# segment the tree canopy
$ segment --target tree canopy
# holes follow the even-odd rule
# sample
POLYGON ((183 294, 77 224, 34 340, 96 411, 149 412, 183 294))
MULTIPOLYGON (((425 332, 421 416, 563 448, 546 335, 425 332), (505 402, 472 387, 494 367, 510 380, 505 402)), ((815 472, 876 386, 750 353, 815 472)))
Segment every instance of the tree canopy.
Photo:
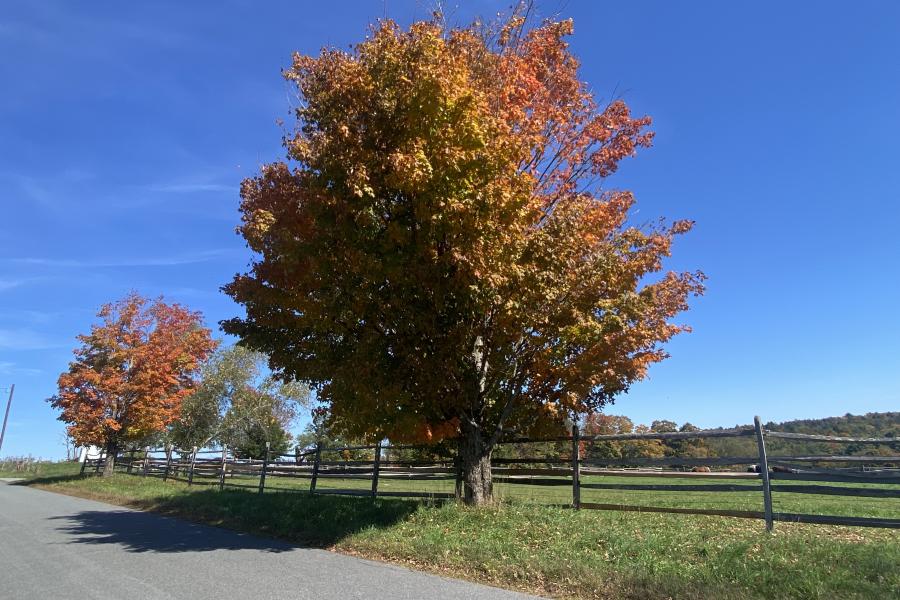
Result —
POLYGON ((132 292, 121 300, 103 306, 98 313, 100 323, 93 325, 89 334, 79 335, 80 346, 74 351, 74 359, 58 380, 58 393, 48 400, 53 407, 62 410, 59 419, 68 424, 67 430, 77 445, 97 445, 107 449, 107 473, 111 472, 116 450, 126 443, 142 441, 164 430, 180 413, 182 403, 194 390, 200 365, 216 346, 209 329, 203 327, 201 315, 176 304, 166 304, 160 299, 152 301, 132 292))
POLYGON ((516 14, 495 26, 447 27, 439 16, 403 29, 389 20, 376 25, 367 39, 346 52, 327 48, 318 56, 297 55, 284 76, 298 88, 297 126, 285 141, 289 161, 265 165, 258 176, 243 181, 240 232, 256 256, 249 272, 237 276, 224 290, 246 308, 246 317, 223 322, 224 329, 265 354, 279 374, 312 384, 329 408, 332 427, 353 436, 422 442, 459 437, 467 500, 478 503, 490 498, 489 453, 505 429, 534 433, 561 428, 567 416, 596 411, 643 376, 650 365, 667 357, 662 344, 688 327, 671 321, 702 288, 702 272, 663 272, 674 239, 692 228, 689 220, 635 226, 628 221, 634 195, 603 185, 622 160, 651 145, 650 117, 633 115, 621 99, 601 105, 577 75, 578 63, 565 40, 574 31, 571 20, 532 25, 516 14))
POLYGON ((308 405, 310 391, 307 386, 293 381, 285 382, 276 379, 267 369, 265 355, 239 346, 231 346, 219 350, 202 368, 200 385, 184 400, 180 416, 172 423, 171 436, 172 442, 183 448, 203 447, 213 442, 229 445, 240 456, 262 457, 267 441, 272 452, 285 452, 292 438, 287 430, 295 419, 298 407, 308 405))

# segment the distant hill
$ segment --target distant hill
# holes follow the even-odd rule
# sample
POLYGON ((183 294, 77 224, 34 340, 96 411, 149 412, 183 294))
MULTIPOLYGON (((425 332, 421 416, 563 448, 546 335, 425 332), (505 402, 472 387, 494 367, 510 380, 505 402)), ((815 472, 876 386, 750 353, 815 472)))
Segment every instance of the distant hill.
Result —
MULTIPOLYGON (((772 431, 859 438, 896 438, 898 443, 886 444, 844 444, 782 440, 770 438, 766 441, 767 450, 770 455, 798 455, 802 454, 823 455, 833 454, 884 456, 900 454, 900 412, 884 412, 861 415, 847 414, 843 416, 818 419, 807 419, 765 423, 764 428, 772 431)), ((725 456, 751 456, 756 452, 755 441, 748 438, 730 438, 716 439, 708 440, 712 455, 725 456)))
MULTIPOLYGON (((803 440, 788 440, 772 437, 766 437, 767 454, 774 457, 799 456, 893 456, 900 455, 900 411, 824 418, 765 423, 764 428, 773 431, 857 438, 890 438, 898 441, 889 443, 827 442, 803 440)), ((738 463, 749 462, 759 455, 755 435, 744 435, 737 437, 721 437, 679 440, 638 440, 628 441, 608 440, 587 444, 584 449, 588 458, 595 460, 606 458, 652 458, 676 456, 690 458, 723 457, 744 458, 738 463)), ((590 416, 582 425, 582 433, 588 436, 652 431, 656 433, 699 431, 697 427, 689 423, 679 424, 666 420, 655 420, 649 425, 636 425, 625 416, 603 414, 590 416)), ((497 452, 527 454, 529 450, 510 447, 497 452)), ((737 425, 742 429, 753 425, 737 425)), ((565 453, 565 448, 555 450, 565 453)))
POLYGON ((900 439, 900 412, 885 412, 881 413, 868 413, 864 415, 853 415, 848 413, 843 416, 818 419, 808 419, 788 421, 779 423, 771 422, 765 424, 765 428, 776 431, 847 437, 892 437, 900 439))

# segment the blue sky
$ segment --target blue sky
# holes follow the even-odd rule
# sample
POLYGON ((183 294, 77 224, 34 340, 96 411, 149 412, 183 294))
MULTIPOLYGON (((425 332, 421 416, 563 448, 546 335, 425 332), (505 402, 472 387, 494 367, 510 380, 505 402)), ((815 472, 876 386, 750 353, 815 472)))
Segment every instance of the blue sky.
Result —
MULTIPOLYGON (((539 10, 575 18, 574 50, 582 61, 582 76, 602 99, 615 94, 655 119, 656 145, 624 165, 611 184, 636 191, 638 221, 660 216, 696 219, 696 229, 676 247, 671 268, 705 270, 709 292, 681 319, 695 328, 669 345, 672 356, 609 410, 643 423, 659 417, 709 426, 749 423, 755 413, 770 421, 900 409, 900 191, 900 4, 886 0, 862 2, 571 2, 540 2, 539 10)), ((3 455, 60 456, 62 425, 44 399, 54 393, 56 376, 66 367, 77 334, 88 329, 98 306, 133 289, 184 303, 203 312, 211 326, 241 310, 217 290, 247 264, 249 254, 236 234, 238 183, 265 162, 281 158, 279 118, 288 119, 292 92, 278 75, 294 51, 314 54, 323 46, 344 47, 364 37, 368 23, 385 15, 404 23, 431 13, 429 2, 395 0, 333 4, 298 2, 7 2, 0 27, 0 191, 0 387, 17 384, 3 455)), ((443 3, 454 21, 495 14, 509 3, 480 2, 443 3)))

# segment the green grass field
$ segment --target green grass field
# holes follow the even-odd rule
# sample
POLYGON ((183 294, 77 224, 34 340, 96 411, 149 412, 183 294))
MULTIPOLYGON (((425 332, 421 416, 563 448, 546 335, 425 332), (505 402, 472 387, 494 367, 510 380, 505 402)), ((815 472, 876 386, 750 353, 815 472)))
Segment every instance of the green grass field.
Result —
MULTIPOLYGON (((111 478, 77 477, 77 465, 51 466, 32 476, 28 484, 55 491, 176 515, 189 519, 393 562, 439 573, 559 597, 604 598, 900 598, 900 537, 895 530, 776 523, 776 532, 767 535, 761 521, 718 517, 601 511, 577 511, 545 504, 570 501, 570 489, 499 485, 497 492, 507 500, 491 508, 471 509, 453 503, 433 504, 408 500, 356 498, 305 493, 309 480, 269 478, 269 492, 261 496, 248 488, 220 491, 209 485, 188 486, 183 483, 123 474, 111 478), (295 493, 276 493, 278 487, 295 493)), ((683 493, 592 490, 584 500, 635 504, 724 507, 760 509, 759 492, 683 493)), ((900 501, 893 499, 776 494, 776 509, 825 514, 899 517, 900 501)), ((452 482, 382 480, 380 489, 413 489, 437 491, 452 489, 452 482)), ((369 489, 369 481, 326 479, 319 482, 320 487, 336 486, 369 489)), ((254 478, 235 478, 231 482, 254 486, 254 478)), ((601 477, 604 482, 634 478, 601 477)))
MULTIPOLYGON (((581 489, 581 502, 687 508, 749 510, 763 511, 762 491, 688 492, 581 489)), ((900 518, 900 499, 849 497, 783 493, 773 493, 774 511, 851 516, 900 518)), ((497 484, 496 493, 501 499, 550 504, 569 504, 572 500, 571 486, 550 487, 515 484, 497 484)), ((697 481, 672 478, 643 478, 604 476, 605 477, 583 477, 582 483, 659 484, 701 483, 697 481)), ((379 484, 380 490, 453 491, 453 482, 442 482, 441 486, 431 482, 383 480, 379 484)), ((320 490, 332 487, 369 489, 370 483, 365 480, 330 479, 318 484, 320 490)), ((891 487, 866 484, 845 484, 849 487, 891 487)), ((703 481, 704 484, 721 485, 732 482, 703 481)), ((758 482, 747 481, 747 487, 758 486, 758 482)), ((305 489, 309 486, 304 482, 301 486, 305 489)), ((274 488, 280 482, 272 482, 274 488)), ((784 485, 800 485, 791 482, 784 485)))
MULTIPOLYGON (((763 511, 762 491, 754 489, 761 485, 757 479, 723 480, 659 477, 583 476, 582 483, 661 485, 683 484, 726 485, 746 486, 749 491, 701 492, 613 490, 581 489, 581 502, 683 508, 763 511)), ((773 509, 778 512, 867 517, 900 518, 900 498, 878 498, 775 492, 773 496, 773 509)), ((520 502, 551 504, 570 504, 572 500, 571 484, 557 486, 541 486, 501 483, 495 485, 495 493, 501 499, 520 502)), ((423 481, 383 478, 379 482, 379 491, 409 491, 429 493, 452 493, 455 488, 453 479, 423 481)), ((317 490, 341 489, 369 490, 372 484, 368 478, 319 477, 317 490)), ((293 491, 309 489, 309 479, 269 477, 266 482, 266 491, 293 491)), ((236 476, 227 478, 229 486, 248 486, 254 489, 258 484, 258 477, 236 476)), ((855 488, 896 489, 898 486, 848 483, 825 485, 855 488)), ((779 485, 789 486, 817 484, 808 482, 778 481, 779 485)), ((214 483, 214 478, 205 478, 206 483, 214 483)))
POLYGON ((23 470, 16 470, 16 465, 18 461, 10 460, 0 460, 0 478, 19 478, 32 479, 38 477, 51 477, 73 475, 79 473, 79 464, 71 462, 57 462, 41 461, 27 462, 23 470))

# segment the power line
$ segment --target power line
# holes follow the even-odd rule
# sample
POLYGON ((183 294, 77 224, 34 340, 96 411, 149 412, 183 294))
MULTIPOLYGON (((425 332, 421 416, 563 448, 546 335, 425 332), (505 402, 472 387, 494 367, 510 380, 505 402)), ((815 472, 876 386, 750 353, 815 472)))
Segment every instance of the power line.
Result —
POLYGON ((9 394, 6 408, 2 426, 2 429, 0 429, 0 450, 2 450, 2 446, 6 428, 12 400, 15 387, 15 384, 12 384, 9 389, 9 394))

